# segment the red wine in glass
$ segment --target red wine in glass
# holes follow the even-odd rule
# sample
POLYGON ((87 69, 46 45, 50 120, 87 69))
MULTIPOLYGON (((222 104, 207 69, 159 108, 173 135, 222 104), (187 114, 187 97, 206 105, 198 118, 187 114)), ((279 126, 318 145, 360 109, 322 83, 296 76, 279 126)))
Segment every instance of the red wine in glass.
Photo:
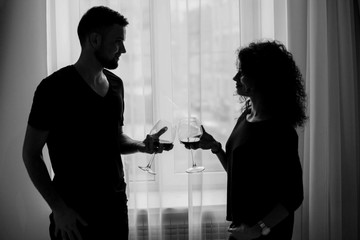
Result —
MULTIPOLYGON (((169 150, 172 148, 174 139, 175 137, 175 128, 170 122, 163 120, 159 120, 154 126, 150 132, 150 134, 154 134, 161 130, 162 128, 167 127, 167 131, 160 136, 159 139, 159 143, 163 145, 164 150, 169 150)), ((153 154, 148 162, 146 166, 138 166, 141 170, 146 171, 150 174, 155 175, 156 175, 156 173, 152 168, 152 164, 155 158, 156 154, 157 153, 153 153, 153 154)))
POLYGON ((197 118, 193 117, 191 117, 180 120, 178 126, 178 137, 180 142, 184 144, 187 148, 190 148, 191 154, 192 163, 192 167, 189 168, 185 171, 188 173, 196 173, 204 171, 206 169, 202 166, 197 166, 196 162, 193 156, 193 153, 192 148, 195 148, 197 144, 198 145, 203 132, 202 133, 201 123, 197 118))

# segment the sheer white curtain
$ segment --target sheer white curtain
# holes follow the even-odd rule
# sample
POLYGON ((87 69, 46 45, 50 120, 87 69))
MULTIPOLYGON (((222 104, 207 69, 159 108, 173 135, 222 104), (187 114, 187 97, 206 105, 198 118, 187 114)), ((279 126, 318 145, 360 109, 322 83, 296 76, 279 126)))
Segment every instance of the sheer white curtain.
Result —
POLYGON ((310 119, 304 131, 303 161, 305 192, 305 200, 300 213, 301 217, 301 225, 297 227, 299 239, 324 240, 331 239, 338 240, 359 239, 358 231, 359 225, 359 109, 358 89, 359 79, 357 71, 359 65, 356 61, 356 50, 360 43, 355 41, 354 1, 309 0, 307 1, 289 1, 289 46, 301 68, 306 80, 309 102, 309 111, 310 119))

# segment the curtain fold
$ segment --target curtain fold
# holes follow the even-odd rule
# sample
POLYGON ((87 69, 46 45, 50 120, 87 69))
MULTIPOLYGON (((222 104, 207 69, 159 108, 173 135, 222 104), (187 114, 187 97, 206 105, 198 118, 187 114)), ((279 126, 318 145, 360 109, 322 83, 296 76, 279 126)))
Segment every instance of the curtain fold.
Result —
POLYGON ((303 163, 304 175, 305 199, 301 211, 301 239, 358 239, 359 211, 359 132, 358 66, 356 53, 358 46, 355 36, 354 5, 351 1, 342 1, 321 0, 317 1, 303 1, 302 3, 289 1, 289 48, 294 54, 305 78, 309 100, 308 107, 310 119, 304 131, 303 163))
MULTIPOLYGON (((360 41, 360 0, 354 0, 352 3, 353 12, 352 10, 352 23, 354 23, 354 37, 353 39, 356 50, 355 52, 356 54, 355 69, 355 77, 356 81, 355 82, 356 100, 357 106, 356 104, 356 109, 360 109, 360 45, 358 44, 360 41)), ((357 162, 357 189, 359 189, 360 183, 360 127, 358 123, 356 130, 354 129, 357 135, 356 141, 357 147, 356 146, 357 152, 356 150, 357 162)), ((358 202, 357 215, 357 220, 360 224, 360 205, 358 202)), ((360 119, 360 111, 358 110, 356 118, 358 122, 360 119)), ((360 190, 357 191, 357 198, 360 202, 360 190)), ((360 237, 360 227, 358 227, 357 236, 360 237)))

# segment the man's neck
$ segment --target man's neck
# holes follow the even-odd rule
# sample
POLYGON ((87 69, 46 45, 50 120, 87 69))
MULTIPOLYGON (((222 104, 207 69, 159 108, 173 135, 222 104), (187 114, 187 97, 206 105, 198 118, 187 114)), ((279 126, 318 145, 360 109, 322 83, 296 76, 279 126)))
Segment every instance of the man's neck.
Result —
POLYGON ((81 57, 80 57, 78 61, 74 64, 75 69, 77 70, 80 75, 89 86, 98 94, 102 96, 105 96, 108 90, 109 86, 108 80, 103 72, 103 67, 96 61, 85 61, 87 60, 81 57))
POLYGON ((99 84, 103 79, 104 78, 103 71, 104 68, 96 61, 81 55, 77 62, 74 65, 76 69, 85 81, 91 86, 93 86, 99 84))

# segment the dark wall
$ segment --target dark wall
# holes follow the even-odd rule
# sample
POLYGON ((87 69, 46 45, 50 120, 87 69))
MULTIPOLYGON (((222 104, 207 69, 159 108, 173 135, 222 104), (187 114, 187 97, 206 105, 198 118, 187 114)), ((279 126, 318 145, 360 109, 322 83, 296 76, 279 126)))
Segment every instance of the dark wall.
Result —
POLYGON ((31 105, 34 90, 39 82, 46 74, 46 0, 0 0, 0 128, 0 239, 13 240, 33 239, 40 240, 48 239, 48 217, 50 210, 46 203, 41 197, 30 181, 24 166, 21 155, 21 151, 28 115, 31 105))

